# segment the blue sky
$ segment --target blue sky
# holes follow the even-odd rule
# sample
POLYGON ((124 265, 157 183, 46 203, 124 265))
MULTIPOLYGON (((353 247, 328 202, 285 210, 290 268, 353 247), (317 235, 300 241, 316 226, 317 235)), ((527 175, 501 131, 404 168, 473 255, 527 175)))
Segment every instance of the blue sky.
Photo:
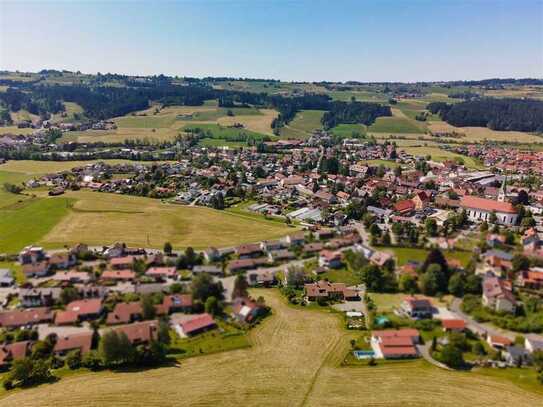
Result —
POLYGON ((45 68, 66 69, 92 73, 163 74, 186 76, 223 76, 273 78, 287 80, 417 81, 475 79, 494 77, 543 77, 543 1, 465 1, 461 0, 331 1, 155 1, 151 2, 101 1, 12 2, 0 0, 0 69, 35 71, 45 68))

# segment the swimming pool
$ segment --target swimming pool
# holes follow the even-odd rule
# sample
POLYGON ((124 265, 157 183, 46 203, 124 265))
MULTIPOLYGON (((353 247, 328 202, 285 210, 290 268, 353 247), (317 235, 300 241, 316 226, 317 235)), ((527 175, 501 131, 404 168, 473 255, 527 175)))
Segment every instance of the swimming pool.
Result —
POLYGON ((358 359, 360 360, 363 359, 368 359, 374 357, 375 357, 375 352, 372 350, 356 350, 358 351, 353 351, 353 355, 358 359))

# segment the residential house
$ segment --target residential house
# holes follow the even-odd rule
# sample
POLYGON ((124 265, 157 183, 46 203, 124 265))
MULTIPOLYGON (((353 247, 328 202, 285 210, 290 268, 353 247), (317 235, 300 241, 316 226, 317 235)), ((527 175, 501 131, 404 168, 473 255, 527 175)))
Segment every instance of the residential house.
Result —
POLYGON ((147 321, 137 322, 127 325, 112 329, 118 333, 124 333, 132 345, 149 344, 153 340, 157 339, 158 323, 156 320, 151 321, 147 321))
POLYGON ((443 320, 442 321, 443 331, 446 332, 464 332, 466 328, 466 324, 464 320, 460 319, 445 319, 443 320))
POLYGON ((157 280, 162 280, 171 279, 176 280, 179 275, 177 272, 176 267, 150 267, 145 273, 146 276, 151 277, 157 280))
POLYGON ((344 283, 333 283, 323 280, 313 283, 304 284, 304 293, 309 301, 315 301, 319 298, 337 300, 358 300, 360 299, 358 291, 353 289, 347 288, 344 283))
POLYGON ((0 369, 4 369, 10 365, 13 361, 27 357, 31 352, 33 342, 29 341, 23 341, 19 342, 15 342, 10 344, 0 344, 0 369))
POLYGON ((418 298, 414 296, 407 296, 402 302, 400 306, 401 312, 405 314, 411 318, 416 319, 432 318, 434 312, 434 308, 429 300, 425 298, 418 298))
POLYGON ((164 297, 162 305, 165 309, 166 313, 170 314, 176 312, 191 312, 193 303, 192 300, 192 296, 189 294, 174 294, 172 295, 168 295, 164 297))
POLYGON ((47 307, 52 306, 60 294, 60 288, 35 288, 27 289, 21 288, 18 293, 20 301, 22 306, 26 308, 37 307, 47 307))
POLYGON ((212 276, 221 277, 225 274, 224 273, 221 267, 213 265, 197 265, 192 268, 192 275, 204 274, 208 274, 212 276))
POLYGON ((107 325, 126 324, 142 319, 142 310, 141 303, 137 301, 133 302, 127 303, 117 303, 114 308, 107 316, 106 323, 107 325))
POLYGON ((403 216, 411 214, 416 208, 415 204, 412 200, 408 199, 406 200, 401 200, 395 203, 393 208, 396 213, 403 216))
POLYGON ((513 343, 509 338, 501 336, 489 335, 487 337, 487 343, 492 347, 495 349, 504 349, 512 345, 513 343))
POLYGON ((175 329, 180 337, 188 337, 196 335, 215 328, 218 326, 210 314, 205 313, 198 315, 192 316, 191 318, 181 322, 175 325, 175 329))
POLYGON ((319 266, 323 267, 334 268, 338 268, 342 266, 342 257, 341 252, 337 251, 326 250, 322 250, 319 254, 319 266))
POLYGON ((8 269, 0 269, 0 287, 9 287, 13 285, 15 281, 15 280, 12 276, 11 271, 8 269))
POLYGON ((89 320, 93 320, 99 318, 103 311, 102 300, 98 298, 94 298, 92 299, 86 299, 73 301, 69 303, 66 307, 66 311, 70 311, 76 313, 79 321, 89 320))
POLYGON ((64 336, 59 336, 56 341, 54 346, 53 351, 56 355, 63 356, 71 351, 78 350, 82 356, 87 353, 91 350, 92 342, 93 332, 86 332, 82 333, 78 333, 64 336))
POLYGON ((373 331, 370 343, 377 358, 393 359, 412 358, 419 356, 416 346, 420 340, 420 335, 417 329, 404 328, 396 330, 389 330, 373 331))
POLYGON ((254 321, 261 315, 265 312, 265 307, 259 304, 251 298, 245 298, 239 297, 234 299, 232 309, 232 315, 237 321, 246 323, 250 323, 254 321))
POLYGON ((530 353, 532 353, 536 351, 543 351, 543 336, 532 334, 526 334, 525 337, 524 348, 530 353))
POLYGON ((53 321, 54 313, 48 308, 43 307, 39 308, 35 308, 24 310, 20 310, 8 311, 0 313, 0 327, 11 329, 24 327, 44 323, 49 323, 53 321))
POLYGON ((135 279, 136 275, 134 271, 130 270, 106 270, 108 271, 104 271, 100 277, 102 280, 123 281, 131 281, 135 279))
POLYGON ((511 289, 503 279, 491 276, 484 276, 483 285, 482 304, 487 307, 499 312, 508 312, 512 313, 515 311, 517 303, 511 289))

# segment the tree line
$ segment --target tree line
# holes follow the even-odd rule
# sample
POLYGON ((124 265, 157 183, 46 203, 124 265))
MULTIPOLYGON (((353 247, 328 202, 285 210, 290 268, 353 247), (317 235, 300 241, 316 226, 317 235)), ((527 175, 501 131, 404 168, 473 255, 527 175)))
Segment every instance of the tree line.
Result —
POLYGON ((487 127, 493 130, 512 131, 543 132, 543 101, 528 99, 521 99, 505 98, 501 99, 493 98, 480 98, 469 100, 455 104, 449 104, 442 102, 433 102, 427 105, 427 109, 434 114, 439 114, 443 120, 452 125, 459 127, 470 126, 487 127))

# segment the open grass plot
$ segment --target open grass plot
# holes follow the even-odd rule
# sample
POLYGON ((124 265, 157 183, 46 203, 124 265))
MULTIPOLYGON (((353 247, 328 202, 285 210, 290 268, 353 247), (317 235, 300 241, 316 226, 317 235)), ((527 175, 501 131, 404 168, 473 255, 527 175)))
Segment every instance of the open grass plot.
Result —
POLYGON ((321 120, 324 113, 324 111, 318 110, 303 110, 298 112, 294 118, 289 124, 282 128, 280 132, 281 138, 302 138, 302 139, 310 137, 315 130, 322 128, 321 120))
POLYGON ((283 224, 263 219, 254 219, 232 213, 204 208, 161 203, 158 199, 82 191, 68 192, 65 196, 72 198, 76 201, 71 210, 39 243, 47 247, 61 247, 66 244, 71 245, 82 241, 91 245, 99 245, 121 241, 133 246, 161 248, 165 242, 169 241, 176 247, 206 248, 212 246, 222 247, 235 245, 241 243, 281 237, 287 234, 291 229, 283 224))
MULTIPOLYGON (((0 165, 0 172, 5 172, 25 174, 35 176, 69 170, 76 167, 79 167, 101 161, 112 165, 116 164, 133 163, 137 163, 134 161, 119 159, 113 159, 109 160, 104 160, 64 161, 44 161, 22 160, 11 160, 4 164, 0 165)), ((23 178, 27 179, 31 177, 20 176, 23 178)))
POLYGON ((153 369, 132 373, 115 373, 107 372, 83 374, 64 378, 57 383, 13 393, 5 393, 1 406, 35 406, 38 399, 41 406, 175 406, 179 405, 264 406, 454 406, 480 405, 529 407, 542 404, 543 394, 522 388, 503 378, 474 373, 449 372, 432 366, 421 360, 395 363, 379 362, 377 366, 340 367, 354 334, 343 330, 338 317, 325 311, 314 311, 288 306, 276 290, 260 289, 251 294, 256 297, 262 295, 273 310, 273 315, 250 333, 251 348, 182 360, 180 367, 153 369))

